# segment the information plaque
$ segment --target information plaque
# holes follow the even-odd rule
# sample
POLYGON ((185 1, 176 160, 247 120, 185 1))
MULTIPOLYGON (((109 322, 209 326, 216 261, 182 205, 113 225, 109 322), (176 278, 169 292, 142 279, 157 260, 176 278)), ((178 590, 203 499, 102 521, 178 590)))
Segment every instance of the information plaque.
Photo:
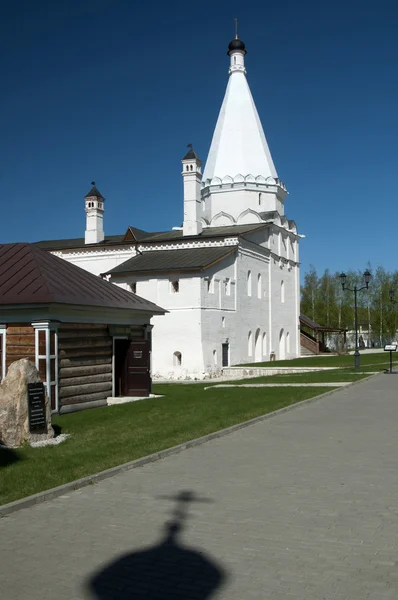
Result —
POLYGON ((46 409, 44 383, 39 382, 37 383, 33 383, 27 384, 28 392, 28 405, 29 429, 31 433, 47 433, 47 428, 46 409))
POLYGON ((397 351, 397 344, 388 344, 384 346, 384 351, 388 351, 392 352, 393 351, 397 351))

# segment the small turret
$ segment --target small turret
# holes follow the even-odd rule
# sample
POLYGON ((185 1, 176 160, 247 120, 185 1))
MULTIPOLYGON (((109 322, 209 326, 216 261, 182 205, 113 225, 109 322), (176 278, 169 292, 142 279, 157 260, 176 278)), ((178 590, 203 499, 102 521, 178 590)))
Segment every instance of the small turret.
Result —
POLYGON ((104 208, 104 198, 95 185, 95 182, 92 182, 93 187, 92 188, 85 197, 86 226, 85 237, 85 244, 93 244, 101 242, 104 240, 103 220, 104 208))
POLYGON ((184 187, 184 212, 183 235, 197 235, 202 232, 201 209, 201 185, 202 177, 201 168, 202 162, 196 154, 191 144, 188 144, 189 150, 182 160, 182 164, 183 168, 182 172, 184 187))

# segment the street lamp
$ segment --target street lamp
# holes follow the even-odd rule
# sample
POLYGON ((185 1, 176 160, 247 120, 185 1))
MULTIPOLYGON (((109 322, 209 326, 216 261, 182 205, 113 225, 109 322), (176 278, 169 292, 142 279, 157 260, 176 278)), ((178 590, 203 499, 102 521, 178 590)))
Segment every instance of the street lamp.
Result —
POLYGON ((371 277, 371 273, 367 269, 363 275, 364 285, 359 288, 355 285, 353 289, 346 286, 347 275, 343 271, 340 275, 340 278, 342 286, 343 291, 350 291, 354 293, 354 304, 355 326, 355 347, 354 358, 355 370, 359 372, 360 366, 360 355, 358 345, 358 326, 357 303, 357 293, 365 289, 368 289, 371 277))

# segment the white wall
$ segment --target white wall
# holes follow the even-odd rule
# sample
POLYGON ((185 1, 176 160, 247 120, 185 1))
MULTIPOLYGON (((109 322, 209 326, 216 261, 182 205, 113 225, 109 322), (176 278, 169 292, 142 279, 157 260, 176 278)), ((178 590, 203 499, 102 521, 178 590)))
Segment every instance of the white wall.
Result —
MULTIPOLYGON (((248 234, 241 240, 237 253, 228 257, 201 273, 187 274, 170 273, 153 277, 147 275, 114 276, 111 281, 130 291, 132 282, 136 282, 136 293, 169 311, 165 316, 154 317, 152 367, 154 376, 170 377, 183 377, 218 372, 222 364, 222 344, 228 341, 230 350, 230 365, 269 360, 270 352, 274 351, 277 359, 299 356, 298 312, 299 308, 299 267, 292 261, 290 239, 296 244, 296 237, 278 226, 271 226, 262 231, 248 234), (174 352, 180 352, 182 356, 181 368, 173 364, 174 352), (252 291, 249 297, 247 289, 247 274, 250 269, 252 280, 252 291), (171 283, 174 279, 179 281, 179 293, 173 293, 171 283), (248 333, 252 333, 252 353, 248 347, 248 333), (261 273, 261 293, 259 298, 257 280, 261 273), (225 279, 229 279, 230 296, 226 292, 225 279), (284 281, 284 303, 281 296, 281 281, 284 281), (255 343, 257 330, 260 334, 257 349, 255 343), (283 329, 282 344, 278 340, 283 329), (217 354, 217 365, 214 360, 214 350, 217 354), (212 280, 208 292, 208 279, 212 280), (285 338, 289 332, 289 345, 285 338), (283 258, 277 257, 280 249, 283 258), (282 243, 283 235, 287 246, 282 243)), ((97 275, 107 271, 135 255, 135 247, 94 250, 79 252, 63 251, 62 257, 97 275)), ((294 258, 298 261, 298 247, 294 258)))
POLYGON ((52 253, 85 270, 96 275, 99 275, 107 272, 136 255, 135 246, 130 247, 116 248, 110 249, 104 248, 100 249, 96 248, 76 251, 71 250, 53 251, 52 253))

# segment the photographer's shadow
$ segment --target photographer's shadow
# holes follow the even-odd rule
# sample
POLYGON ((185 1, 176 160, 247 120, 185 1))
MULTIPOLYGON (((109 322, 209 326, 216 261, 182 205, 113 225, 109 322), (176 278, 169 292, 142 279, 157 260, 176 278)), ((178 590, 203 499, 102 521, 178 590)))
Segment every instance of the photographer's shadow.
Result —
POLYGON ((212 560, 203 553, 183 545, 179 539, 187 514, 185 506, 190 502, 202 500, 195 498, 191 492, 182 492, 176 498, 178 502, 173 521, 167 524, 164 536, 160 543, 145 550, 130 553, 121 557, 92 577, 88 586, 95 600, 180 600, 209 600, 224 581, 226 577, 225 571, 212 560))

